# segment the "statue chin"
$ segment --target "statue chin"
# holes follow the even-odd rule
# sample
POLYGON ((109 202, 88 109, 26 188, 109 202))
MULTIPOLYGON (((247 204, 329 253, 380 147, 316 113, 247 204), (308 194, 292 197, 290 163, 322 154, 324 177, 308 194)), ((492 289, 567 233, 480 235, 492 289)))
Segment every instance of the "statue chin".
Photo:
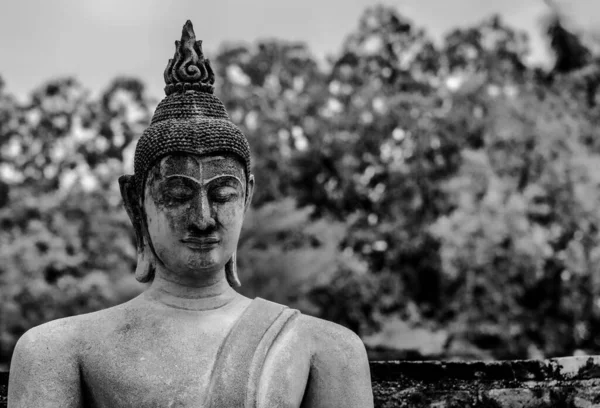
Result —
MULTIPOLYGON (((223 249, 215 246, 209 248, 205 247, 188 246, 187 244, 176 243, 169 248, 165 248, 161 246, 155 246, 157 256, 160 260, 162 267, 171 273, 188 276, 196 274, 203 275, 210 273, 215 273, 223 270, 228 258, 231 259, 231 254, 227 255, 223 249)), ((162 269, 159 265, 159 269, 162 269)))

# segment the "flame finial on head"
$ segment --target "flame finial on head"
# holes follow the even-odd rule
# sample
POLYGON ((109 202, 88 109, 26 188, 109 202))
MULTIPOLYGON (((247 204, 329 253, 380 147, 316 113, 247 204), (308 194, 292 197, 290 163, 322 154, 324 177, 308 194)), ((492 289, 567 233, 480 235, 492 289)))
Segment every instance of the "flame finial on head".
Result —
POLYGON ((215 75, 208 59, 205 59, 202 50, 202 40, 196 41, 192 23, 189 19, 183 27, 181 41, 175 41, 176 49, 174 58, 170 59, 164 72, 164 77, 166 85, 165 89, 165 93, 169 95, 176 92, 184 92, 190 90, 194 90, 212 94, 214 90, 215 75))

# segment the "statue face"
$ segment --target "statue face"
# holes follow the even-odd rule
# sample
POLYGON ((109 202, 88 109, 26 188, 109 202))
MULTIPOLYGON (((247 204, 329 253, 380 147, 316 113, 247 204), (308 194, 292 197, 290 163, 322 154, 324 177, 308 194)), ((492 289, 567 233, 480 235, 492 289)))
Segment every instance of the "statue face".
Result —
POLYGON ((198 277, 204 274, 222 269, 236 249, 246 208, 246 187, 252 188, 252 183, 246 186, 244 166, 236 158, 229 156, 202 156, 183 154, 165 156, 149 171, 144 192, 144 206, 149 236, 157 256, 168 270, 184 279, 198 277))

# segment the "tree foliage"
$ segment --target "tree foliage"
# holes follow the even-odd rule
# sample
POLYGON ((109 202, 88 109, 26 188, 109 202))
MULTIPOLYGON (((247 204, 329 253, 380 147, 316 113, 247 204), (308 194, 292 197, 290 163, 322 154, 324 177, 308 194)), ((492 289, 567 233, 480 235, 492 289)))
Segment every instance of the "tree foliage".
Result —
MULTIPOLYGON (((217 93, 252 145, 257 188, 254 206, 247 216, 238 251, 243 293, 285 303, 311 314, 346 325, 374 343, 393 347, 394 340, 378 341, 400 327, 437 338, 446 355, 472 355, 511 358, 567 355, 576 352, 597 352, 600 322, 599 238, 600 148, 596 131, 600 118, 595 102, 600 75, 596 56, 574 32, 567 30, 557 14, 549 20, 546 34, 557 63, 549 72, 527 65, 528 37, 495 15, 473 26, 455 28, 436 46, 425 31, 390 7, 378 6, 367 9, 355 28, 328 62, 317 61, 305 44, 275 40, 224 44, 216 57, 217 93)), ((130 276, 135 264, 134 238, 118 194, 116 177, 130 171, 133 149, 156 104, 136 78, 118 78, 95 98, 72 77, 50 81, 33 90, 27 102, 19 102, 0 85, 0 295, 2 304, 1 361, 6 365, 16 339, 29 327, 59 317, 95 310, 125 301, 144 289, 130 276)))

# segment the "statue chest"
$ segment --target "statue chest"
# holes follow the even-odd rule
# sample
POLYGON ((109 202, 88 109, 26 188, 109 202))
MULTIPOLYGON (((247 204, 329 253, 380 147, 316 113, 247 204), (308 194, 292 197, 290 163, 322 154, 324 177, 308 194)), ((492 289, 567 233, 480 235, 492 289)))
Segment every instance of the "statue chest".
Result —
MULTIPOLYGON (((216 370, 215 365, 229 328, 194 334, 187 332, 165 331, 154 328, 150 330, 137 330, 122 336, 107 337, 89 345, 81 361, 82 384, 86 406, 95 408, 146 407, 208 407, 210 384, 216 370)), ((265 367, 259 378, 256 407, 299 407, 308 376, 309 356, 301 352, 283 336, 269 351, 265 367), (292 347, 299 351, 291 354, 292 347)), ((227 393, 227 388, 216 391, 227 393)))
POLYGON ((128 343, 119 341, 99 346, 94 350, 89 350, 83 358, 81 372, 85 398, 90 407, 202 407, 209 384, 211 373, 219 345, 218 339, 207 338, 197 341, 169 338, 161 338, 162 342, 150 341, 141 346, 135 342, 128 343))

